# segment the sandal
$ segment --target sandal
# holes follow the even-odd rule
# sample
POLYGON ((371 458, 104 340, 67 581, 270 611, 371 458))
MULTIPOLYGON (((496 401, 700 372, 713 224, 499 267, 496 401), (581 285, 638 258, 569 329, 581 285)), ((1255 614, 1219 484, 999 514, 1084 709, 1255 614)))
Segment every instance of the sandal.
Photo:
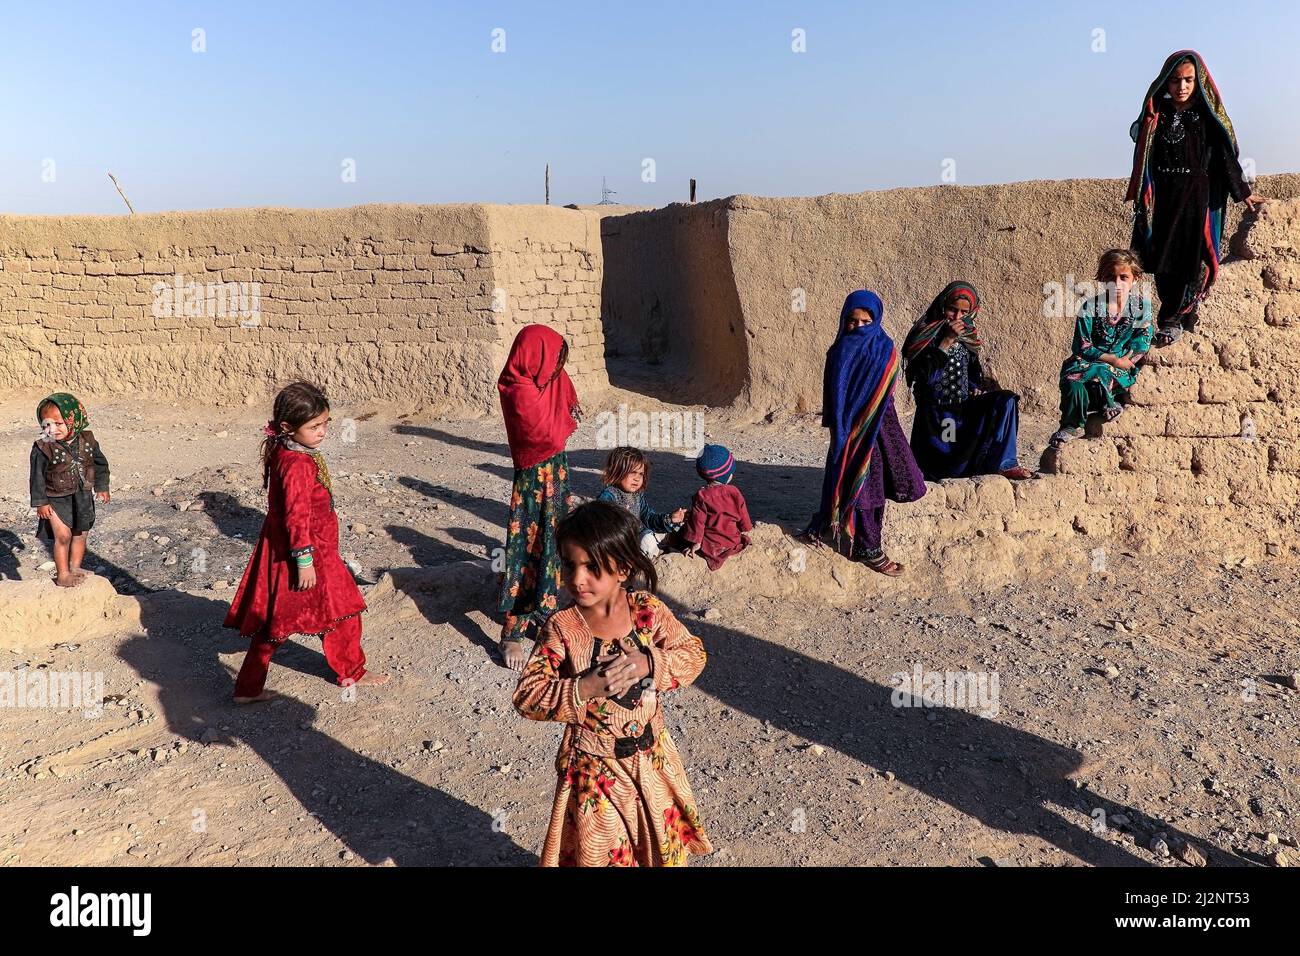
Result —
POLYGON ((1102 413, 1103 421, 1110 422, 1114 420, 1120 416, 1124 410, 1122 405, 1118 404, 1112 404, 1105 407, 1102 413))
POLYGON ((1153 338, 1154 347, 1161 348, 1172 345, 1177 342, 1183 333, 1182 326, 1171 326, 1173 327, 1162 328, 1157 331, 1153 338))
POLYGON ((891 577, 896 577, 902 574, 904 566, 889 559, 883 552, 871 557, 861 552, 852 559, 865 565, 875 571, 891 577))
POLYGON ((887 576, 894 577, 900 576, 903 572, 904 566, 881 555, 880 557, 865 562, 868 567, 887 576))
POLYGON ((1050 437, 1049 444, 1052 448, 1059 449, 1070 441, 1082 436, 1086 431, 1082 428, 1061 428, 1050 437))

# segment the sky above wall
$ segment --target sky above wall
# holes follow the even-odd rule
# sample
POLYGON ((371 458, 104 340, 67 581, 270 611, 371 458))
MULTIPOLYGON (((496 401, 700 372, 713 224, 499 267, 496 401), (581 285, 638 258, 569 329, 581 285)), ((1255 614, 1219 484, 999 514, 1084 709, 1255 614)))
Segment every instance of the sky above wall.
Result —
POLYGON ((605 180, 617 202, 656 206, 685 199, 693 176, 701 199, 743 193, 784 197, 914 186, 1128 175, 1132 149, 1127 130, 1167 53, 1190 46, 1205 55, 1238 132, 1243 157, 1258 174, 1300 171, 1300 68, 1295 64, 1300 8, 1292 3, 913 3, 751 2, 561 3, 387 2, 7 3, 0 17, 0 213, 124 213, 125 205, 107 174, 114 173, 137 211, 261 206, 326 207, 372 202, 542 202, 545 166, 551 164, 551 203, 597 203, 605 180))

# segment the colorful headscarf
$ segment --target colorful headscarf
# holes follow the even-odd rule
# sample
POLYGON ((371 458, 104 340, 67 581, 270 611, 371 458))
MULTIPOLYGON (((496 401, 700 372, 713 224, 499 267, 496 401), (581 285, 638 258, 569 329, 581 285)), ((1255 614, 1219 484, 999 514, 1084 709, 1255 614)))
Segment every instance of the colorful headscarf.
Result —
POLYGON ((38 423, 42 423, 41 409, 51 403, 55 404, 69 428, 69 435, 63 440, 71 441, 89 426, 88 416, 83 406, 76 397, 68 393, 54 393, 42 400, 37 406, 36 417, 38 423))
POLYGON ((576 392, 566 371, 557 367, 565 341, 559 333, 543 325, 532 324, 524 327, 515 338, 505 366, 497 381, 511 455, 516 468, 529 468, 563 451, 567 437, 578 427, 571 414, 578 403, 576 392))
POLYGON ((947 327, 947 319, 944 312, 951 300, 964 297, 970 305, 970 310, 964 317, 965 330, 958 335, 958 340, 971 350, 978 352, 982 344, 975 325, 975 319, 980 307, 979 295, 970 283, 959 280, 949 283, 935 298, 922 316, 914 323, 905 340, 903 347, 903 354, 906 383, 912 386, 915 376, 910 365, 932 344, 940 338, 947 327))
POLYGON ((829 531, 837 541, 843 532, 851 546, 855 530, 851 508, 869 473, 885 405, 891 393, 898 369, 899 353, 882 326, 884 307, 877 294, 868 290, 860 290, 848 295, 841 310, 838 336, 827 352, 824 380, 823 424, 830 429, 830 440, 819 510, 806 529, 816 535, 829 531), (874 322, 847 332, 845 321, 857 307, 871 312, 874 322))
MULTIPOLYGON (((1234 129, 1214 80, 1200 55, 1193 50, 1179 50, 1167 58, 1159 75, 1146 92, 1140 116, 1130 127, 1130 135, 1135 143, 1133 166, 1125 201, 1135 201, 1134 247, 1145 251, 1152 236, 1155 205, 1154 180, 1150 168, 1150 156, 1165 88, 1174 70, 1186 60, 1194 65, 1196 76, 1194 96, 1200 96, 1200 105, 1221 131, 1234 157, 1240 154, 1234 129)), ((1208 210, 1204 233, 1205 238, 1203 280, 1200 292, 1183 305, 1179 314, 1191 313, 1205 296, 1216 279, 1219 267, 1221 242, 1227 203, 1226 197, 1221 204, 1208 210)))

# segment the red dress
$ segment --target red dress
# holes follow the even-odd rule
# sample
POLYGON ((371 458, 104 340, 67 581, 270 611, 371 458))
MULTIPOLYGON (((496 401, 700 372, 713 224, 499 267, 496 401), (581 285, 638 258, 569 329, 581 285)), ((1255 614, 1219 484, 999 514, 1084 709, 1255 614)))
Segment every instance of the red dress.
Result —
POLYGON ((317 463, 311 455, 277 446, 271 464, 267 512, 256 547, 223 624, 247 636, 259 635, 277 643, 294 634, 321 634, 336 628, 341 620, 360 614, 366 607, 364 598, 338 552, 339 526, 330 491, 317 478, 317 463), (302 548, 313 545, 312 559, 316 574, 316 586, 306 590, 293 590, 290 550, 302 548))

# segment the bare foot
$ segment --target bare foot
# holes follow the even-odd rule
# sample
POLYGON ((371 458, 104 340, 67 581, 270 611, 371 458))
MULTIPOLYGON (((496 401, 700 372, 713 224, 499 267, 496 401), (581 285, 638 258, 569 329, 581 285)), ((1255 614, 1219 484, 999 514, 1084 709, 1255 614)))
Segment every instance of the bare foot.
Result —
POLYGON ((259 694, 251 697, 237 696, 233 698, 235 704, 242 705, 268 701, 280 696, 276 691, 270 690, 265 690, 259 694))
POLYGON ((83 583, 84 577, 69 573, 56 575, 55 582, 58 587, 74 587, 83 583))
POLYGON ((522 670, 527 660, 528 656, 522 641, 515 641, 501 640, 500 647, 505 664, 508 668, 518 671, 522 670))
POLYGON ((73 567, 68 570, 71 575, 81 578, 84 578, 90 575, 91 573, 80 567, 73 567))
POLYGON ((383 673, 366 672, 363 676, 354 682, 358 685, 382 686, 388 683, 391 679, 391 674, 383 673))

